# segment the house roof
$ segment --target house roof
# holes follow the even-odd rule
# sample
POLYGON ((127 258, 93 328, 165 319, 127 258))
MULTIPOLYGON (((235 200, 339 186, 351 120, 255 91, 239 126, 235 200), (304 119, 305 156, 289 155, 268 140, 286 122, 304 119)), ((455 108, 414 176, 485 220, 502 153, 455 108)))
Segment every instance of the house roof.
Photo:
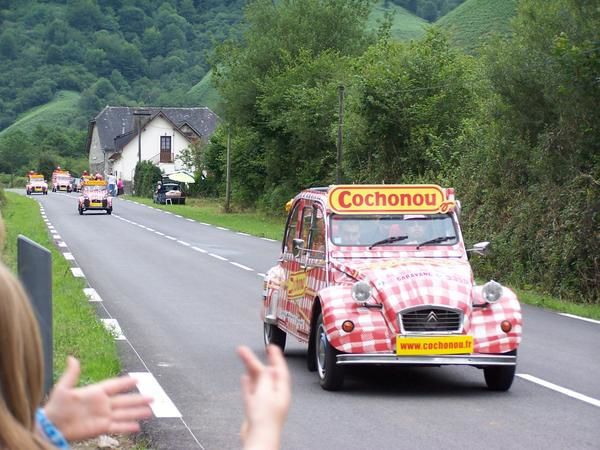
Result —
POLYGON ((191 108, 151 107, 120 107, 106 106, 90 123, 88 135, 88 151, 91 144, 91 138, 94 126, 97 128, 101 149, 106 152, 113 152, 121 150, 123 146, 137 136, 135 113, 141 112, 148 113, 148 116, 142 116, 142 126, 152 120, 158 115, 164 116, 169 121, 178 129, 187 124, 202 137, 208 137, 214 132, 219 120, 218 116, 207 107, 191 108))

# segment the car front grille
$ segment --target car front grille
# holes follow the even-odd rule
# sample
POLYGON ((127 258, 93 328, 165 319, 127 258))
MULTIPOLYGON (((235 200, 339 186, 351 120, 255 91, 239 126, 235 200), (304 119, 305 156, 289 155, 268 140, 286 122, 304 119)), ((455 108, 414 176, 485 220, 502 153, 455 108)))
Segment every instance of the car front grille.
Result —
POLYGON ((425 308, 413 309, 399 313, 398 316, 401 332, 410 333, 457 333, 462 331, 463 315, 461 310, 426 307, 425 308))

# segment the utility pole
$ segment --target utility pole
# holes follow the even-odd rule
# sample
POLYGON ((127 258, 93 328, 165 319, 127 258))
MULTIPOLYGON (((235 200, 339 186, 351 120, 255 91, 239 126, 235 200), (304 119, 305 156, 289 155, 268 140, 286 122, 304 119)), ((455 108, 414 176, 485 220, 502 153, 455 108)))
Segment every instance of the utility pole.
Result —
POLYGON ((228 213, 230 212, 231 182, 231 160, 230 151, 231 141, 230 132, 230 128, 228 127, 227 141, 226 164, 226 191, 225 208, 225 212, 228 213))
POLYGON ((133 111, 133 116, 135 117, 136 123, 136 127, 138 135, 138 162, 141 162, 141 124, 142 116, 150 116, 151 114, 150 112, 137 110, 139 111, 133 111))
POLYGON ((338 87, 339 99, 338 131, 337 146, 336 180, 336 184, 341 184, 343 179, 342 166, 342 149, 343 127, 344 101, 344 87, 345 86, 341 85, 338 87))

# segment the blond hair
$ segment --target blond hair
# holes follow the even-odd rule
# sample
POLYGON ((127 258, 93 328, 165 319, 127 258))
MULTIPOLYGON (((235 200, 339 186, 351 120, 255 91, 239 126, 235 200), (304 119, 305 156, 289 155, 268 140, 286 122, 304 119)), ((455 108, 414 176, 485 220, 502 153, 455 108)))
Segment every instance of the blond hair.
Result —
POLYGON ((29 301, 21 284, 5 265, 0 263, 0 422, 0 448, 13 450, 46 449, 53 448, 36 433, 35 411, 40 405, 43 398, 43 359, 40 333, 37 321, 29 301))

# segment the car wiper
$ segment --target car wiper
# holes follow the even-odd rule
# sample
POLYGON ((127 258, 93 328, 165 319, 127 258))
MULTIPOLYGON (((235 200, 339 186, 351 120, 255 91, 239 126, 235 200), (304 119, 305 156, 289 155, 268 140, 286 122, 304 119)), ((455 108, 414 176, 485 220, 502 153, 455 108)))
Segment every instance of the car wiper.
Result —
POLYGON ((408 236, 406 235, 401 235, 397 236, 392 236, 376 242, 369 246, 369 250, 376 246, 389 243, 392 243, 404 240, 408 238, 408 236))
POLYGON ((441 237, 434 238, 423 242, 418 244, 415 249, 418 249, 423 246, 433 244, 444 242, 449 240, 456 239, 456 236, 439 236, 441 237))

